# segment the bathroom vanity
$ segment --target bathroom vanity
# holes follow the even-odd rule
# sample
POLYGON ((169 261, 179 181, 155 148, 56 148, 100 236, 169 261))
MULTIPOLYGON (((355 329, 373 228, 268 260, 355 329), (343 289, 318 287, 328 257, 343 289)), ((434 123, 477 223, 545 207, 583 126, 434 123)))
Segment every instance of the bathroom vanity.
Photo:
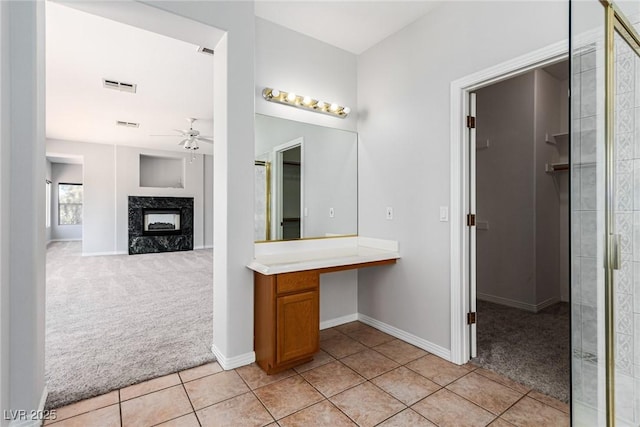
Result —
POLYGON ((319 349, 320 275, 338 271, 393 264, 400 258, 396 242, 352 236, 348 237, 307 241, 275 242, 256 246, 256 258, 246 265, 254 271, 254 348, 257 364, 269 375, 310 361, 319 349))

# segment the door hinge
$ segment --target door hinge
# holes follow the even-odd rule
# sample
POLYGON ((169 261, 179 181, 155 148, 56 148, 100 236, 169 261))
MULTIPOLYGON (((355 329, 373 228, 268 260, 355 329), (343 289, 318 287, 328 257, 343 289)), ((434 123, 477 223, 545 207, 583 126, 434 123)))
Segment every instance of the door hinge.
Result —
POLYGON ((468 313, 467 314, 467 325, 476 324, 476 312, 470 312, 468 313))
POLYGON ((467 226, 471 227, 476 225, 476 218, 475 214, 468 214, 467 217, 467 226))
POLYGON ((473 116, 467 116, 466 120, 466 124, 467 128, 476 128, 476 118, 473 116))

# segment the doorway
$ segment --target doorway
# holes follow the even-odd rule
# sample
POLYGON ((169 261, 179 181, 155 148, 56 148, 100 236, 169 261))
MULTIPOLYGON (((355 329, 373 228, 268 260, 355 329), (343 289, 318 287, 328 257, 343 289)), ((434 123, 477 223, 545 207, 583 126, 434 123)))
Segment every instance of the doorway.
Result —
POLYGON ((304 138, 301 137, 275 147, 273 151, 273 157, 275 161, 275 188, 273 192, 276 213, 275 222, 276 238, 284 240, 304 238, 303 227, 303 189, 304 181, 303 154, 304 138))
POLYGON ((475 241, 475 245, 470 246, 470 260, 475 266, 475 274, 470 281, 470 295, 476 295, 476 345, 471 347, 472 362, 504 375, 528 387, 565 402, 569 399, 569 343, 570 321, 569 313, 568 188, 568 94, 569 64, 566 60, 521 74, 481 88, 470 94, 470 104, 475 103, 475 127, 470 139, 470 197, 475 203, 475 241))

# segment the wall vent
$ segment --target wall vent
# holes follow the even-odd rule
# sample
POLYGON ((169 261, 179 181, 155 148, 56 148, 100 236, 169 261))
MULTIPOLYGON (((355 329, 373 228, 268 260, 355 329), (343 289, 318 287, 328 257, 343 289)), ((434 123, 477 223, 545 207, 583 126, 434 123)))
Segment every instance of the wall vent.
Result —
POLYGON ((119 121, 120 120, 116 121, 116 126, 128 127, 131 128, 139 128, 140 124, 138 123, 133 122, 119 121))
POLYGON ((136 93, 137 85, 135 84, 117 81, 115 80, 103 78, 103 87, 120 91, 132 93, 136 93))
POLYGON ((204 54, 211 55, 213 56, 214 54, 214 50, 206 47, 201 46, 198 48, 198 52, 200 52, 204 54))

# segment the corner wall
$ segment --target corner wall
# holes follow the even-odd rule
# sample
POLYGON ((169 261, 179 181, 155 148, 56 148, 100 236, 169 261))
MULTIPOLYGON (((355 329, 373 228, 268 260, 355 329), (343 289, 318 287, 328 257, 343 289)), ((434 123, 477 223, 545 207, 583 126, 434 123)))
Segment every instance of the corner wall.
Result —
POLYGON ((360 270, 358 274, 358 307, 360 313, 412 334, 445 349, 451 349, 450 302, 450 223, 439 221, 439 206, 450 206, 450 85, 452 81, 551 44, 568 38, 568 2, 444 2, 430 13, 358 56, 359 162, 359 231, 361 235, 398 240, 402 259, 394 266, 360 270), (385 220, 385 206, 394 207, 394 220, 385 220))

